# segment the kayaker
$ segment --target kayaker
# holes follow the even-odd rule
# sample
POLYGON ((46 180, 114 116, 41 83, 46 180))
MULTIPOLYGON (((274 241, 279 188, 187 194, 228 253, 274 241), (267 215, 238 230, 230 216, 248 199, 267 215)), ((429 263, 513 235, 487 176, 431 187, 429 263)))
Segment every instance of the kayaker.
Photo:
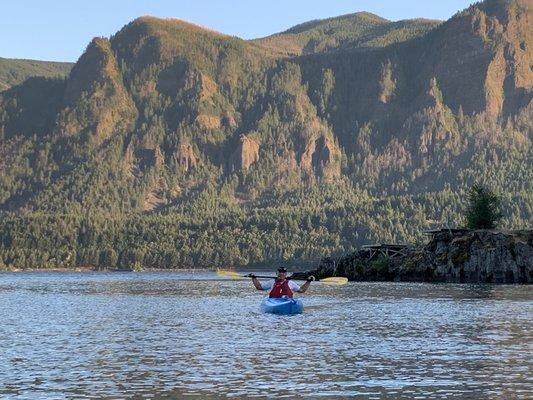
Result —
POLYGON ((287 269, 281 266, 277 271, 277 278, 269 280, 269 281, 262 283, 257 279, 255 275, 251 273, 248 276, 252 278, 252 282, 257 290, 270 290, 269 298, 280 298, 285 296, 292 298, 294 292, 305 293, 310 285, 311 281, 315 280, 314 276, 308 277, 306 282, 301 287, 293 281, 287 278, 287 269))

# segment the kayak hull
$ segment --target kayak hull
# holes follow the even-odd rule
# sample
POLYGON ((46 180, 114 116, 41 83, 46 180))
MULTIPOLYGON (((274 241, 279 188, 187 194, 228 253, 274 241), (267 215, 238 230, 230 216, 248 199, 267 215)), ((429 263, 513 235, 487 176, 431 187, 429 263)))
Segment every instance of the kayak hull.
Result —
POLYGON ((303 312, 303 305, 302 301, 298 299, 288 298, 264 298, 261 304, 261 311, 265 313, 277 314, 282 315, 286 315, 299 314, 303 312))

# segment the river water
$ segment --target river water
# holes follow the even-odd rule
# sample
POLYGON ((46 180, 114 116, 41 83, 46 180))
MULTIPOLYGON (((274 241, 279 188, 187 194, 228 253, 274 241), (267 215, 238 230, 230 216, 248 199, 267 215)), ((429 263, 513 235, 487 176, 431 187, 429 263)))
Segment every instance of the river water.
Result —
POLYGON ((265 293, 255 291, 249 281, 224 281, 209 273, 1 273, 0 278, 0 398, 29 399, 170 399, 196 396, 201 398, 296 397, 383 399, 409 398, 426 399, 533 399, 533 289, 529 286, 487 286, 413 284, 409 283, 352 283, 337 287, 313 283, 308 293, 302 296, 305 306, 304 314, 295 316, 277 316, 260 313, 259 304, 265 293))

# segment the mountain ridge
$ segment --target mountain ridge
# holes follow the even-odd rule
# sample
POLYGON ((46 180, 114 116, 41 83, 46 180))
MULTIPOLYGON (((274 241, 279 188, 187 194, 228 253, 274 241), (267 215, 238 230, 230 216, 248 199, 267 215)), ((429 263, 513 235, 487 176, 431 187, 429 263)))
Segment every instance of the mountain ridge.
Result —
POLYGON ((74 64, 67 62, 58 62, 37 60, 25 59, 12 59, 0 57, 0 92, 21 83, 28 78, 36 76, 51 77, 66 77, 74 64))
POLYGON ((335 17, 312 21, 294 26, 282 32, 271 35, 264 38, 254 39, 253 41, 269 48, 276 49, 285 54, 294 56, 319 52, 326 52, 334 50, 342 45, 356 47, 378 47, 399 42, 427 31, 438 25, 441 22, 423 19, 417 19, 398 21, 389 21, 374 14, 363 12, 359 12, 335 17), (393 37, 400 34, 394 30, 397 28, 403 29, 405 37, 393 37), (411 29, 415 32, 405 33, 411 29), (357 25, 359 29, 354 29, 357 25))
MULTIPOLYGON (((182 21, 142 17, 131 22, 110 38, 95 38, 65 80, 34 78, 0 93, 0 153, 9 161, 0 165, 0 212, 21 234, 17 242, 32 249, 31 228, 37 218, 50 218, 43 226, 58 226, 54 215, 68 215, 71 221, 68 243, 81 252, 77 264, 92 257, 79 243, 94 249, 110 240, 113 251, 131 260, 128 246, 150 253, 148 246, 164 246, 168 259, 163 263, 208 264, 207 253, 221 262, 244 264, 268 260, 311 259, 321 252, 345 250, 373 240, 411 241, 432 221, 457 220, 467 186, 479 180, 504 193, 509 205, 504 223, 510 228, 531 222, 531 153, 533 102, 531 11, 522 0, 487 0, 460 12, 446 22, 378 22, 359 26, 338 24, 343 19, 300 26, 297 38, 270 38, 268 43, 222 35, 182 21), (169 239, 133 239, 131 231, 152 229, 150 220, 169 239), (182 233, 170 231, 171 221, 175 220, 182 233), (213 243, 234 243, 215 251, 213 243), (258 242, 257 235, 262 231, 272 233, 258 242), (185 250, 175 249, 170 243, 180 243, 185 250)), ((9 235, 0 240, 0 254, 11 254, 13 238, 9 235)))

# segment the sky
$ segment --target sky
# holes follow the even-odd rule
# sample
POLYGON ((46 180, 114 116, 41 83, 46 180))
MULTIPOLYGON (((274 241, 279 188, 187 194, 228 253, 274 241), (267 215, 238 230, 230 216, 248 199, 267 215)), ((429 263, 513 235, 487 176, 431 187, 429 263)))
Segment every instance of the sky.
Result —
POLYGON ((294 25, 311 20, 325 18, 360 11, 368 11, 390 20, 400 20, 420 17, 444 20, 470 5, 474 0, 255 0, 48 0, 1 0, 0 22, 0 58, 24 58, 57 61, 76 61, 94 36, 109 37, 135 18, 145 15, 179 18, 231 35, 247 39, 262 37, 285 30, 294 25))

